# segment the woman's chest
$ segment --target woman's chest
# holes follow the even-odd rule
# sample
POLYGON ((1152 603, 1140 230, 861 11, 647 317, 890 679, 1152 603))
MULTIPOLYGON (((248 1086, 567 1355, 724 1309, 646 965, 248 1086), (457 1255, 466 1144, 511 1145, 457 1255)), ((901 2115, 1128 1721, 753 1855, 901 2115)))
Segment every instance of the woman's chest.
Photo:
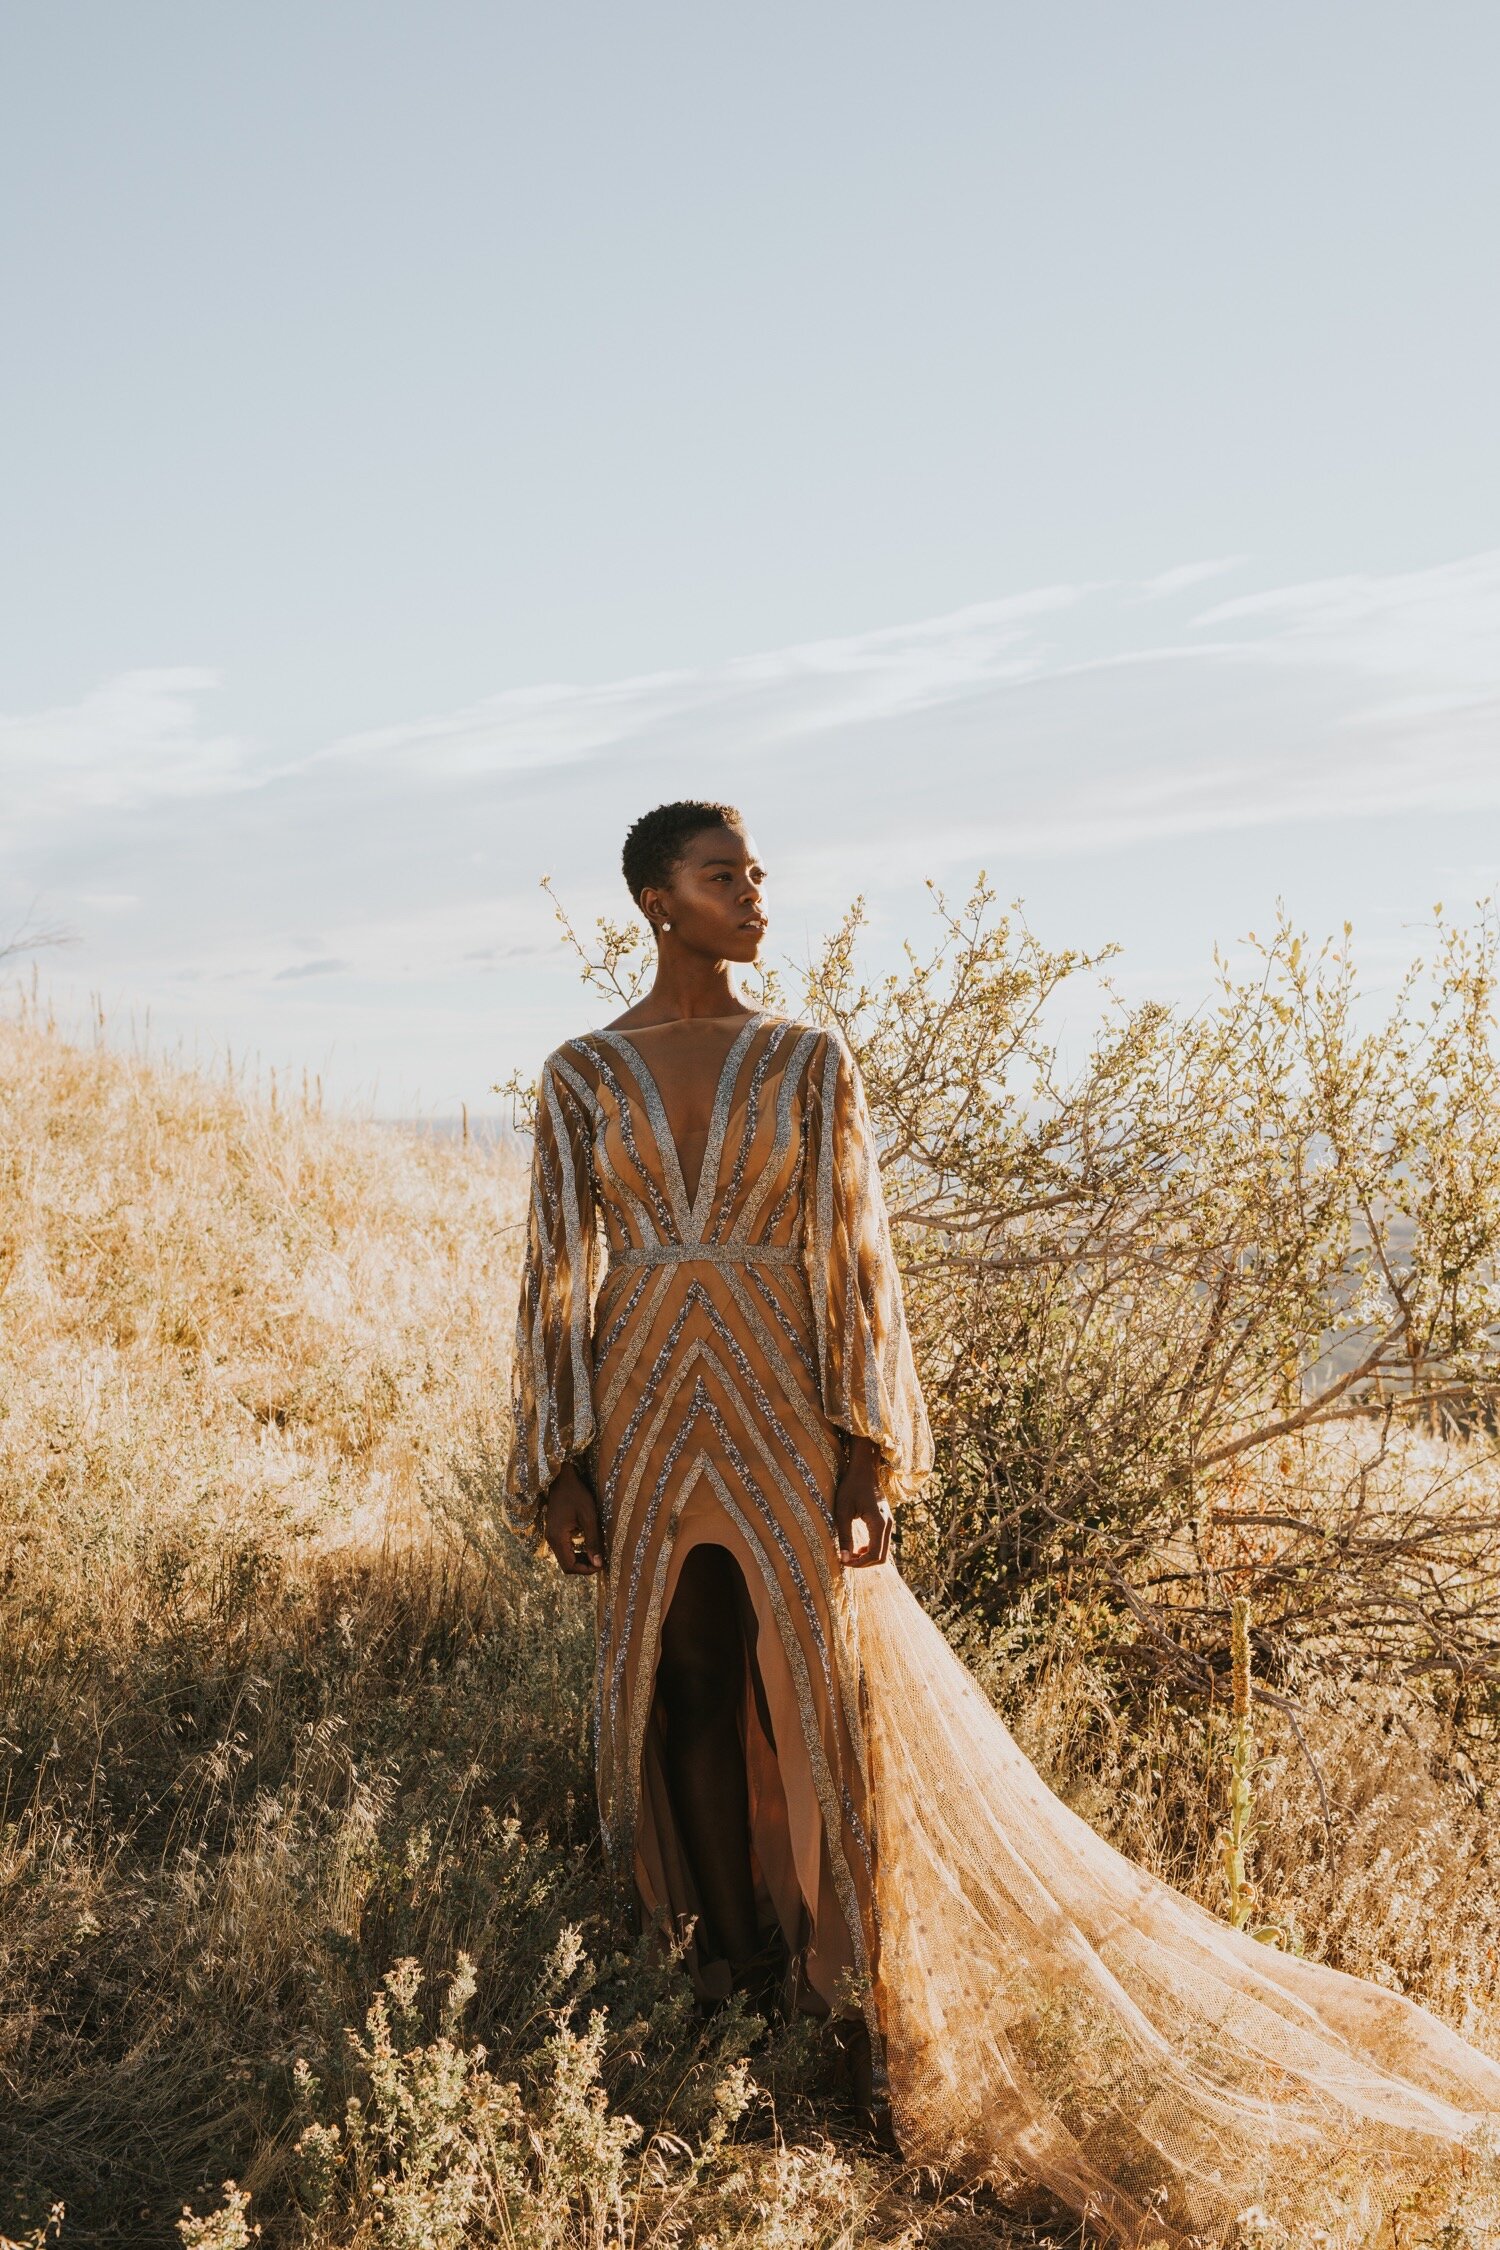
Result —
POLYGON ((596 1181, 605 1206, 618 1199, 645 1200, 680 1224, 702 1218, 728 1194, 736 1195, 797 1159, 805 1127, 802 1084, 775 1054, 716 1049, 709 1041, 692 1048, 685 1040, 668 1054, 641 1055, 619 1034, 611 1044, 632 1049, 601 1076, 595 1113, 594 1146, 596 1181))

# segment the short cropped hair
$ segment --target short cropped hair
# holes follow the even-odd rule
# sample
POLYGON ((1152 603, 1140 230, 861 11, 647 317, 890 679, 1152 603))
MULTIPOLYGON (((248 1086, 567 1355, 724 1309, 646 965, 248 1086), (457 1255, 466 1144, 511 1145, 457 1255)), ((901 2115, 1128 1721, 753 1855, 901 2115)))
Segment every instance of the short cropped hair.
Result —
POLYGON ((743 829, 743 817, 735 807, 710 801, 686 800, 659 805, 636 820, 625 838, 622 856, 624 879, 638 906, 645 887, 668 885, 690 839, 703 831, 720 827, 743 829))

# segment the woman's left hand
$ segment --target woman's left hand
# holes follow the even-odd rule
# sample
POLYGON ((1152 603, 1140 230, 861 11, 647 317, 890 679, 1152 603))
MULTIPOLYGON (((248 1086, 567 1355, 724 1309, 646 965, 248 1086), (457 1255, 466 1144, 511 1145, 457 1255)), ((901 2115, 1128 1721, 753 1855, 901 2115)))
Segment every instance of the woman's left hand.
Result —
POLYGON ((883 1563, 888 1555, 894 1518, 889 1504, 878 1490, 876 1450, 868 1438, 856 1437, 852 1441, 850 1458, 835 1493, 834 1515, 840 1560, 848 1567, 867 1567, 883 1563))

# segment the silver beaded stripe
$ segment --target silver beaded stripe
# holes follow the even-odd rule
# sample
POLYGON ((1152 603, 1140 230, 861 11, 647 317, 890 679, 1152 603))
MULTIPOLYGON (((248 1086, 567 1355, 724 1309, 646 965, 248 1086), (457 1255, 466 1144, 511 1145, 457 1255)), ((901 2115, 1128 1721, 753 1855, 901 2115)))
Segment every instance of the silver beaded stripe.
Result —
MULTIPOLYGON (((826 1270, 830 1260, 833 1214, 834 1133, 832 1109, 841 1061, 840 1045, 831 1036, 825 1051, 819 1095, 819 1140, 816 1175, 810 1213, 815 1229, 812 1262, 818 1271, 826 1270)), ((828 1338, 828 1311, 822 1290, 814 1290, 813 1297, 819 1364, 826 1378, 832 1364, 828 1338)))
POLYGON ((676 1148, 655 1076, 641 1050, 626 1035, 606 1030, 593 1034, 593 1046, 605 1041, 613 1052, 625 1055, 648 1118, 666 1180, 673 1225, 680 1242, 700 1240, 717 1182, 734 1081, 743 1055, 761 1019, 759 1015, 749 1016, 721 1065, 710 1120, 709 1134, 694 1198, 687 1195, 676 1148))
POLYGON ((610 1707, 611 1771, 606 1775, 600 1764, 598 1793, 605 1850, 623 1863, 633 1850, 639 1809, 639 1794, 645 1734, 653 1704, 665 1583, 675 1548, 678 1523, 707 1466, 701 1453, 682 1477, 669 1511, 654 1569, 640 1631, 640 1663, 643 1686, 635 1701, 627 1753, 622 1766, 619 1745, 619 1712, 610 1707), (621 1786, 617 1802, 616 1782, 621 1786))
MULTIPOLYGON (((715 1237, 719 1235, 740 1193, 745 1168, 758 1125, 761 1093, 764 1081, 781 1044, 781 1036, 773 1027, 750 1075, 746 1097, 746 1112, 732 1169, 721 1190, 716 1182, 717 1219, 711 1232, 715 1237)), ((733 1084, 724 1089, 725 1127, 733 1097, 733 1084)), ((767 1160, 767 1170, 775 1164, 777 1153, 774 1146, 767 1160)))
MULTIPOLYGON (((691 1436, 700 1398, 706 1397, 701 1377, 693 1375, 705 1347, 696 1339, 687 1347, 668 1396, 661 1399, 637 1446, 635 1440, 656 1382, 649 1378, 646 1393, 633 1416, 617 1457, 617 1467, 635 1451, 637 1458, 616 1510, 614 1477, 609 1478, 604 1502, 611 1521, 609 1563, 616 1580, 626 1534, 632 1534, 631 1566, 620 1635, 608 1686, 612 1730, 619 1705, 632 1623, 636 1611, 641 1574, 664 1499, 668 1493, 676 1465, 691 1436), (680 1420, 664 1457, 645 1509, 644 1520, 637 1528, 637 1500, 649 1460, 666 1424, 680 1412, 680 1420), (686 1409, 679 1405, 691 1377, 686 1409)), ((656 1366, 676 1357, 676 1341, 699 1293, 691 1290, 656 1366)))
MULTIPOLYGON (((805 1171, 805 1137, 798 1149, 795 1163, 790 1171, 781 1195, 765 1223, 765 1233, 775 1235, 787 1214, 798 1202, 802 1196, 805 1171)), ((799 1234, 804 1231, 799 1217, 796 1222, 799 1234)))
POLYGON ((668 1178, 668 1195, 664 1197, 649 1167, 642 1157, 634 1135, 630 1099, 600 1042, 607 1039, 612 1050, 618 1053, 620 1046, 629 1047, 629 1042, 617 1042, 612 1034, 601 1033, 570 1043, 587 1055, 614 1099, 616 1117, 622 1140, 650 1199, 659 1226, 667 1232, 680 1231, 681 1211, 672 1207, 670 1174, 668 1178))
MULTIPOLYGON (((799 1034, 783 1071, 775 1109, 776 1128, 773 1145, 741 1212, 729 1230, 730 1241, 744 1241, 756 1226, 772 1188, 786 1160, 793 1136, 792 1110, 794 1101, 801 1093, 811 1053, 821 1035, 809 1029, 799 1034)), ((764 1234, 775 1235, 777 1225, 799 1188, 803 1163, 801 1152, 773 1212, 760 1230, 764 1234)), ((789 1033, 768 1044, 767 1057, 780 1052, 789 1033)), ((731 1199, 725 1197, 724 1216, 728 1214, 731 1199)))
MULTIPOLYGON (((814 1399, 818 1396, 818 1367, 780 1295, 753 1265, 743 1275, 732 1272, 727 1276, 730 1291, 750 1332, 755 1335, 769 1362, 781 1364, 783 1394, 818 1457, 836 1471, 841 1457, 839 1445, 829 1438, 830 1423, 795 1386, 784 1379, 788 1356, 802 1370, 814 1399)), ((805 1299, 807 1287, 805 1271, 792 1269, 805 1299)), ((799 1269, 802 1256, 800 1246, 796 1246, 799 1269)))
POLYGON ((590 1436, 593 1429, 592 1400, 591 1307, 595 1243, 592 1196, 581 1191, 572 1135, 563 1117, 557 1078, 549 1072, 546 1081, 546 1099, 556 1144, 567 1160, 563 1204, 566 1246, 573 1279, 570 1312, 570 1348, 572 1368, 575 1430, 582 1427, 581 1402, 588 1400, 587 1420, 590 1436))
MULTIPOLYGON (((641 1050, 628 1037, 606 1030, 594 1034, 591 1044, 597 1049, 602 1042, 626 1064, 636 1087, 636 1099, 645 1112, 656 1147, 667 1192, 669 1228, 681 1241, 691 1234, 691 1213, 678 1158, 656 1082, 641 1050)), ((610 1081, 621 1106, 621 1128, 635 1157, 634 1141, 629 1138, 626 1103, 616 1078, 610 1081)))
POLYGON ((644 1379, 630 1415, 613 1448, 613 1462, 600 1499, 609 1511, 611 1523, 627 1524, 633 1515, 635 1493, 646 1469, 644 1457, 635 1458, 637 1436, 645 1419, 656 1407, 658 1424, 662 1413, 670 1408, 677 1386, 663 1399, 659 1388, 671 1369, 687 1321, 695 1305, 709 1302, 699 1286, 691 1284, 644 1379), (617 1515, 614 1504, 621 1475, 626 1476, 625 1507, 617 1515))
POLYGON ((738 1035, 721 1068, 711 1116, 709 1137, 701 1166, 691 1213, 692 1234, 695 1241, 701 1242, 718 1193, 724 1143, 735 1089, 743 1059, 759 1030, 763 1017, 758 1013, 750 1017, 738 1035))
POLYGON ((516 1380, 525 1368, 530 1395, 542 1404, 532 1433, 534 1450, 518 1447, 515 1465, 518 1497, 533 1508, 566 1457, 586 1446, 594 1431, 589 1338, 593 1240, 593 1204, 586 1167, 581 1181, 577 1147, 579 1139, 565 1110, 557 1074, 549 1061, 539 1084, 539 1117, 533 1157, 532 1216, 516 1331, 516 1380), (565 1256, 574 1279, 566 1344, 571 1378, 566 1429, 557 1412, 563 1366, 551 1364, 547 1304, 558 1260, 558 1214, 565 1256))
MULTIPOLYGON (((594 1351, 596 1371, 605 1363, 631 1321, 643 1293, 649 1286, 648 1274, 644 1270, 627 1291, 608 1329, 596 1343, 594 1351)), ((605 1278, 610 1278, 608 1267, 605 1278)))
MULTIPOLYGON (((643 1108, 657 1152, 670 1208, 670 1230, 683 1243, 693 1231, 693 1211, 688 1203, 688 1193, 677 1154, 652 1068, 634 1039, 626 1039, 616 1030, 595 1030, 594 1045, 602 1040, 626 1064, 636 1085, 636 1099, 643 1108)), ((621 1129, 625 1129, 625 1118, 621 1117, 621 1129)))
MULTIPOLYGON (((646 1243, 658 1239, 658 1227, 627 1179, 611 1160, 604 1131, 609 1114, 595 1101, 590 1104, 594 1127, 588 1156, 595 1183, 598 1214, 607 1227, 611 1218, 629 1241, 632 1233, 646 1243)), ((640 1160, 638 1151, 630 1150, 632 1162, 638 1165, 640 1160)))
POLYGON ((856 1121, 855 1143, 860 1151, 859 1237, 865 1237, 867 1223, 875 1251, 873 1279, 866 1276, 862 1261, 856 1261, 853 1276, 867 1330, 866 1408, 871 1428, 884 1426, 883 1405, 898 1396, 900 1385, 900 1339, 904 1332, 899 1274, 892 1247, 879 1170, 874 1131, 860 1077, 851 1057, 848 1063, 851 1105, 856 1121), (868 1350, 869 1330, 883 1325, 886 1341, 881 1355, 868 1350))
POLYGON ((759 1275, 752 1271, 748 1278, 773 1319, 793 1357, 806 1375, 815 1391, 820 1380, 817 1363, 781 1301, 759 1275))
POLYGON ((796 1265, 801 1263, 801 1250, 793 1244, 709 1244, 690 1242, 657 1244, 636 1248, 620 1247, 610 1251, 610 1268, 701 1263, 722 1267, 756 1263, 774 1265, 796 1265))
MULTIPOLYGON (((774 1459, 765 1446, 764 1430, 773 1430, 784 1441, 797 1468, 802 1489, 799 1495, 779 1465, 773 1471, 785 1498, 796 1509, 808 1539, 820 1555, 824 1544, 819 1534, 827 1529, 827 1514, 824 1498, 812 1464, 800 1449, 774 1401, 752 1367, 741 1342, 719 1307, 710 1302, 706 1313, 711 1326, 739 1374, 758 1414, 745 1419, 769 1465, 774 1459), (809 1501, 818 1519, 816 1525, 806 1509, 809 1501)), ((826 1466, 831 1470, 837 1467, 838 1451, 825 1439, 819 1449, 826 1466)), ((811 1418, 805 1401, 798 1399, 794 1389, 783 1390, 783 1400, 801 1406, 804 1420, 811 1418)))
MULTIPOLYGON (((814 1230, 811 1263, 818 1270, 831 1264, 836 1171, 842 1186, 851 1256, 838 1329, 842 1386, 831 1385, 833 1337, 823 1294, 815 1289, 813 1301, 825 1395, 831 1388, 852 1386, 862 1362, 864 1429, 875 1432, 900 1419, 901 1373, 899 1364, 901 1315, 899 1281, 894 1277, 873 1133, 856 1063, 839 1034, 830 1032, 821 1072, 818 1165, 812 1207, 814 1230), (850 1147, 841 1150, 837 1114, 840 1091, 844 1089, 851 1114, 850 1147), (870 1349, 871 1332, 880 1314, 887 1316, 888 1342, 882 1357, 870 1349), (876 1272, 872 1280, 861 1246, 868 1232, 874 1232, 876 1272), (898 1410, 894 1417, 884 1411, 888 1405, 898 1410)), ((830 1414, 842 1420, 862 1403, 851 1395, 828 1401, 830 1414)))
MULTIPOLYGON (((531 1222, 526 1266, 518 1315, 517 1362, 527 1362, 533 1395, 542 1403, 535 1431, 535 1451, 527 1460, 524 1487, 527 1499, 536 1499, 546 1488, 546 1466, 560 1448, 556 1389, 548 1359, 547 1299, 555 1264, 556 1217, 562 1202, 562 1172, 548 1134, 539 1130, 534 1141, 531 1222)), ((546 1072, 538 1101, 545 1111, 546 1072)))
MULTIPOLYGON (((596 1393, 603 1382, 603 1393, 595 1398, 601 1430, 610 1427, 622 1396, 657 1329, 658 1320, 675 1286, 671 1267, 642 1267, 639 1280, 631 1285, 632 1298, 644 1289, 637 1317, 616 1341, 612 1329, 607 1354, 602 1348, 596 1360, 596 1393)), ((606 1511, 604 1527, 608 1533, 610 1492, 604 1492, 600 1500, 606 1511)))

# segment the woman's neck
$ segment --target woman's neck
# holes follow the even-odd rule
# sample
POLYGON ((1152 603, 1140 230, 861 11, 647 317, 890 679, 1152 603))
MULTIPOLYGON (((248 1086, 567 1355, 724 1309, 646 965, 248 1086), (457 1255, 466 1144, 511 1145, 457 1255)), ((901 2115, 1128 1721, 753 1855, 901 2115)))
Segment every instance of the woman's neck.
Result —
POLYGON ((696 1020, 719 1020, 747 1016, 754 1012, 734 990, 727 967, 717 967, 700 976, 685 975, 679 970, 663 974, 660 968, 649 992, 615 1021, 618 1028, 643 1028, 650 1025, 696 1020))

